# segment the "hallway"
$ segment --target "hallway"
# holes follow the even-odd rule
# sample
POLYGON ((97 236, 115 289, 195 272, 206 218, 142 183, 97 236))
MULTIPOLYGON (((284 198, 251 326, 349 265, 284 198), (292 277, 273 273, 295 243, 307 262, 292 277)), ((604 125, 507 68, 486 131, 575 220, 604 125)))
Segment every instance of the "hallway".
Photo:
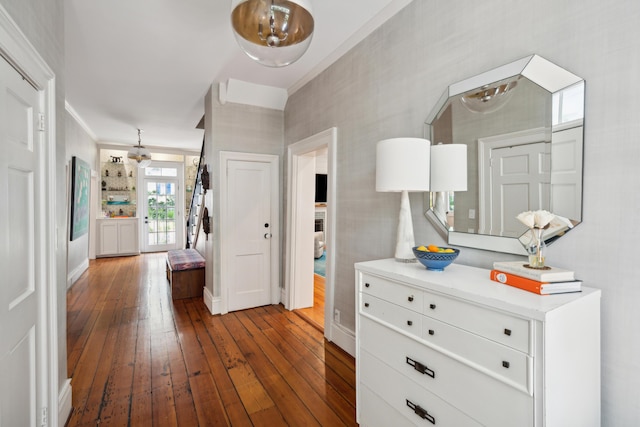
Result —
POLYGON ((156 253, 130 257, 97 259, 67 293, 67 326, 68 374, 72 377, 73 411, 67 426, 225 426, 279 425, 306 426, 355 426, 355 378, 353 358, 334 345, 325 341, 321 332, 297 315, 285 310, 280 304, 211 317, 201 299, 171 300, 168 296, 164 267, 166 253, 156 253))

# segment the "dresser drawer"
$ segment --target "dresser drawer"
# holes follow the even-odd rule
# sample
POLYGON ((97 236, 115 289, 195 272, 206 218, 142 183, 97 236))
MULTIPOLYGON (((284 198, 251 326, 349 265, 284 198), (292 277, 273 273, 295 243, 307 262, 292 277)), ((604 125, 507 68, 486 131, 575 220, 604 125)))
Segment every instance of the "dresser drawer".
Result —
POLYGON ((360 312, 367 315, 372 316, 395 327, 399 328, 417 337, 421 337, 421 324, 423 316, 420 313, 414 312, 405 308, 388 302, 368 294, 361 293, 361 303, 360 312))
POLYGON ((375 276, 363 274, 361 284, 360 291, 367 294, 372 295, 417 312, 421 312, 423 307, 423 291, 375 276))
MULTIPOLYGON (((381 397, 391 407, 414 425, 419 426, 435 425, 440 426, 471 427, 480 427, 481 424, 432 393, 423 389, 420 385, 402 375, 400 375, 389 366, 367 352, 364 351, 360 353, 363 376, 363 385, 381 397)), ((405 424, 404 419, 399 419, 390 424, 386 423, 374 424, 386 427, 405 424)))
POLYGON ((366 386, 362 385, 358 388, 359 400, 358 410, 359 416, 358 422, 361 427, 413 427, 415 424, 408 419, 385 401, 366 386))
MULTIPOLYGON (((533 397, 508 384, 493 377, 428 346, 392 330, 370 319, 361 316, 359 332, 360 359, 364 350, 375 355, 385 363, 423 388, 458 408, 464 408, 464 412, 486 426, 512 426, 525 427, 533 425, 533 397)), ((366 383, 365 376, 374 374, 369 372, 365 375, 362 371, 359 377, 366 383)))
POLYGON ((477 334, 520 351, 532 354, 530 334, 530 324, 528 320, 512 316, 508 314, 488 309, 455 299, 424 291, 424 314, 430 317, 477 334))
POLYGON ((525 353, 482 337, 464 330, 426 316, 422 320, 422 338, 435 346, 452 353, 457 357, 465 359, 471 363, 489 371, 491 375, 495 376, 521 390, 531 395, 533 387, 532 381, 533 375, 533 358, 525 353))

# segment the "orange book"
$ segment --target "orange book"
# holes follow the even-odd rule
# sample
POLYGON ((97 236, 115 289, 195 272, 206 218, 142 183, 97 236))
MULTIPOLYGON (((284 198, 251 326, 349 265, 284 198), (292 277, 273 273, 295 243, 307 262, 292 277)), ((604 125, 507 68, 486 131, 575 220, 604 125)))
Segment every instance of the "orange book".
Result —
POLYGON ((494 269, 490 274, 490 279, 500 283, 541 295, 575 292, 581 291, 581 287, 582 281, 577 280, 558 282, 542 282, 494 269))

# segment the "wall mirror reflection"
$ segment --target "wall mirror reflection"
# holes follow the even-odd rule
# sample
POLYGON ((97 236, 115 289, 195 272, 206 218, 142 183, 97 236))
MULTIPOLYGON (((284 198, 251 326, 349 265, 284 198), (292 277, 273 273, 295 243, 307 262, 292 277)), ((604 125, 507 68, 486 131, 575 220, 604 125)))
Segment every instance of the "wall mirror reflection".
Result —
POLYGON ((425 197, 426 216, 442 234, 449 244, 516 254, 526 254, 524 246, 528 229, 515 217, 523 211, 545 209, 555 214, 556 218, 545 232, 545 240, 549 243, 562 236, 582 221, 582 185, 584 106, 584 80, 537 55, 533 55, 450 85, 426 121, 426 136, 434 144, 467 144, 467 192, 427 193, 425 197))

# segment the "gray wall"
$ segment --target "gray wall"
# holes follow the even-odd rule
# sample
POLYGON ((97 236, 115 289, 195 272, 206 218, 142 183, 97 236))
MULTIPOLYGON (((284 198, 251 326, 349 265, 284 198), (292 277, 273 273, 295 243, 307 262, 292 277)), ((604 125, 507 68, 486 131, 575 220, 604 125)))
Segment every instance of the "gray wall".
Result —
MULTIPOLYGON (((67 165, 71 166, 71 160, 72 156, 76 156, 90 165, 91 169, 99 175, 100 171, 96 169, 98 154, 96 143, 69 113, 64 111, 65 123, 65 130, 67 161, 67 165)), ((88 267, 89 253, 89 234, 91 230, 88 233, 73 241, 69 241, 69 237, 67 236, 68 247, 67 258, 67 285, 69 288, 72 284, 68 276, 75 272, 76 280, 82 270, 82 267, 88 267)))
POLYGON ((64 0, 0 0, 1 4, 16 23, 55 74, 56 131, 56 216, 57 236, 56 261, 57 275, 58 319, 59 381, 61 386, 67 378, 66 359, 66 292, 67 244, 68 240, 67 225, 67 202, 66 198, 67 182, 65 169, 67 162, 65 140, 64 39, 64 23, 63 10, 64 0))
MULTIPOLYGON (((206 243, 206 259, 213 260, 212 271, 207 271, 206 286, 216 297, 220 297, 220 270, 215 268, 220 264, 220 243, 219 236, 220 214, 220 172, 219 167, 220 151, 226 151, 278 155, 282 157, 283 152, 284 116, 283 111, 231 103, 220 104, 218 94, 218 87, 215 83, 207 94, 205 101, 205 162, 208 166, 211 179, 211 191, 207 192, 206 205, 209 210, 209 215, 213 217, 211 223, 211 233, 206 243)), ((280 185, 282 185, 282 159, 280 165, 280 185)), ((280 229, 282 230, 283 219, 281 214, 280 229)), ((197 249, 202 252, 199 242, 197 249)), ((204 240, 201 235, 198 241, 204 240)))
MULTIPOLYGON (((393 256, 399 200, 397 193, 375 193, 375 142, 388 137, 422 136, 422 123, 448 84, 535 53, 586 79, 586 102, 584 168, 584 223, 548 248, 548 260, 554 265, 575 270, 586 286, 602 288, 602 405, 604 426, 632 426, 640 420, 640 400, 636 391, 640 385, 640 318, 637 307, 640 303, 640 270, 635 259, 640 228, 630 226, 640 207, 638 195, 640 176, 637 166, 640 150, 636 135, 640 134, 640 105, 633 95, 640 67, 640 3, 635 0, 600 1, 568 0, 510 1, 416 0, 311 82, 291 96, 285 111, 285 144, 290 144, 333 126, 338 127, 337 196, 336 278, 335 307, 341 310, 343 326, 354 329, 354 262, 393 256)), ((411 195, 416 239, 420 243, 443 242, 422 215, 422 196, 411 195)), ((494 260, 511 259, 508 255, 464 248, 457 262, 488 268, 494 260)))

